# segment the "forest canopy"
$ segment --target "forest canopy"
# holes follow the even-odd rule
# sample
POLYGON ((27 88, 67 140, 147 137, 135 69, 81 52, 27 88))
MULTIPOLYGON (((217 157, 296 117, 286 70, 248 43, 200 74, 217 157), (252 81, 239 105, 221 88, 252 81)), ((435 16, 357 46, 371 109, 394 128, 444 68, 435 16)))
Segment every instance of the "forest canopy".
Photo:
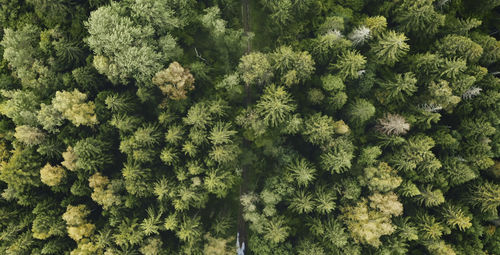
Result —
POLYGON ((0 254, 13 255, 33 254, 102 255, 136 254, 151 255, 184 254, 224 255, 228 254, 283 255, 376 254, 487 255, 500 253, 500 0, 491 0, 119 0, 0 0, 0 254))

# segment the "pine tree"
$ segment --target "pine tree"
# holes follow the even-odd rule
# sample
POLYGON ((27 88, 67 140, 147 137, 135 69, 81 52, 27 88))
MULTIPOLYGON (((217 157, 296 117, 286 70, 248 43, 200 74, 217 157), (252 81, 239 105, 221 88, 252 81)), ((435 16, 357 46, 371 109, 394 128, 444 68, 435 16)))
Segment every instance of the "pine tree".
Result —
POLYGON ((256 109, 257 113, 261 116, 263 120, 268 126, 275 127, 284 123, 285 120, 292 114, 296 107, 293 100, 288 92, 281 86, 277 86, 273 84, 265 88, 264 93, 259 100, 256 105, 256 109))
POLYGON ((380 83, 382 89, 378 97, 379 101, 383 103, 396 102, 405 102, 407 98, 412 96, 417 90, 417 85, 416 87, 417 80, 414 74, 409 72, 402 74, 397 74, 394 80, 385 81, 380 83))
POLYGON ((59 129, 58 127, 62 125, 64 121, 64 118, 60 112, 51 105, 47 105, 42 103, 40 106, 40 110, 37 117, 38 121, 43 127, 43 129, 47 130, 49 132, 54 133, 60 130, 59 129))
POLYGON ((350 78, 354 79, 359 77, 365 67, 366 62, 366 58, 362 55, 355 51, 348 51, 341 54, 337 62, 333 67, 339 70, 339 75, 344 78, 350 78))
POLYGON ((497 215, 497 207, 500 206, 500 186, 494 183, 490 182, 485 182, 481 184, 476 184, 472 189, 470 194, 471 196, 470 203, 478 207, 484 213, 491 215, 497 215))
POLYGON ((358 99, 351 103, 348 107, 347 112, 350 122, 358 126, 362 125, 372 117, 375 113, 375 108, 368 100, 364 99, 358 99))
POLYGON ((354 157, 351 153, 344 151, 341 150, 336 152, 331 152, 325 153, 321 155, 321 165, 323 169, 323 170, 328 171, 333 174, 335 173, 339 174, 344 172, 350 169, 351 167, 351 161, 354 157))
POLYGON ((280 74, 281 80, 285 85, 289 86, 308 80, 315 69, 314 66, 314 62, 311 56, 308 52, 297 52, 293 51, 291 47, 283 46, 277 49, 269 55, 273 68, 280 74))
POLYGON ((333 211, 336 207, 335 198, 336 200, 336 194, 330 189, 322 185, 316 188, 315 193, 315 199, 316 205, 315 209, 318 213, 323 214, 327 214, 333 211))
POLYGON ((260 85, 267 84, 271 79, 273 75, 272 68, 267 56, 264 54, 259 52, 255 52, 249 54, 242 57, 238 66, 238 69, 241 75, 242 80, 247 84, 252 85, 260 85))
POLYGON ((417 226, 419 230, 419 235, 421 239, 428 240, 438 240, 442 236, 445 229, 441 222, 437 221, 436 218, 430 215, 424 213, 416 216, 417 226))
POLYGON ((416 197, 417 201, 421 204, 425 205, 427 207, 431 207, 439 205, 445 202, 445 199, 441 190, 439 189, 432 190, 432 186, 425 186, 424 188, 420 190, 420 195, 416 197))
POLYGON ((422 34, 428 36, 432 36, 438 31, 439 27, 444 25, 445 20, 445 16, 435 11, 434 7, 432 4, 433 1, 425 0, 418 0, 416 1, 405 1, 400 5, 396 11, 396 22, 400 23, 403 31, 411 33, 416 35, 423 36, 419 34, 422 34))
MULTIPOLYGON (((80 140, 76 143, 73 149, 75 159, 74 168, 70 162, 68 162, 69 166, 74 169, 82 170, 93 173, 101 169, 107 165, 111 163, 112 159, 108 153, 109 151, 108 144, 102 141, 95 138, 88 138, 80 140)), ((68 159, 74 158, 68 154, 68 159)))
POLYGON ((441 53, 451 58, 461 58, 466 60, 470 62, 474 62, 478 61, 481 56, 483 52, 482 47, 478 44, 472 41, 470 38, 462 36, 456 35, 448 35, 443 38, 437 46, 441 53))
POLYGON ((284 217, 275 217, 268 220, 267 220, 263 228, 264 233, 263 237, 267 240, 273 243, 280 243, 286 240, 286 239, 289 235, 290 227, 288 227, 286 221, 284 217))
POLYGON ((397 33, 393 31, 388 31, 381 37, 379 41, 375 43, 371 50, 378 62, 389 65, 393 65, 397 62, 401 60, 401 58, 405 56, 409 50, 409 45, 405 42, 409 39, 403 34, 397 33))
POLYGON ((290 175, 298 185, 299 186, 306 186, 316 179, 316 169, 312 166, 310 162, 303 158, 299 159, 297 159, 289 164, 288 163, 287 170, 290 175))
POLYGON ((297 213, 300 214, 307 214, 313 211, 313 210, 316 206, 315 202, 313 199, 313 195, 303 190, 299 190, 294 194, 290 200, 290 204, 288 208, 292 211, 297 213))
POLYGON ((10 98, 4 101, 0 104, 0 113, 1 113, 11 119, 17 125, 27 125, 36 126, 37 122, 36 112, 39 100, 36 95, 36 94, 30 91, 22 90, 18 90, 10 91, 2 90, 1 93, 3 97, 10 98))
POLYGON ((444 206, 443 205, 442 214, 445 220, 446 218, 446 223, 451 227, 457 227, 460 231, 464 231, 472 226, 471 219, 471 217, 466 215, 463 210, 459 207, 449 203, 444 206))

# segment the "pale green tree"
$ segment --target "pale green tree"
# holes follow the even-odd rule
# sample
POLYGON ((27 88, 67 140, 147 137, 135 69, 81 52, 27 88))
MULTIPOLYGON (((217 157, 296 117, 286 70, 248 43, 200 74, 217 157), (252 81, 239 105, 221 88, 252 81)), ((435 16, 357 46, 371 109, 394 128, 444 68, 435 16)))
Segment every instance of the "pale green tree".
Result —
POLYGON ((37 128, 26 125, 16 126, 14 137, 21 142, 29 146, 39 145, 39 144, 43 142, 46 136, 46 134, 37 128))
POLYGON ((75 89, 73 92, 63 91, 57 91, 55 96, 52 100, 52 104, 53 108, 60 112, 66 118, 72 122, 75 126, 86 125, 92 126, 98 123, 97 118, 95 114, 95 106, 93 102, 85 102, 87 98, 87 95, 75 89))
POLYGON ((52 165, 48 163, 41 169, 40 170, 40 178, 43 183, 49 186, 55 186, 61 183, 62 181, 66 176, 66 171, 63 167, 59 166, 52 166, 52 165))
POLYGON ((238 66, 238 69, 241 75, 242 80, 246 83, 250 85, 260 85, 265 84, 269 82, 273 76, 272 67, 267 56, 265 54, 258 52, 253 52, 242 57, 238 66))

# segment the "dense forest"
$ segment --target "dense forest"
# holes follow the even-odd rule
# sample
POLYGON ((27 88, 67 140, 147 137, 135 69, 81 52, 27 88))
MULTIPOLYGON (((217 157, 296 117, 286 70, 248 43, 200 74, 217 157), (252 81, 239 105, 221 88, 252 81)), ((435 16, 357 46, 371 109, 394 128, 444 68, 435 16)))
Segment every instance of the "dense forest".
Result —
POLYGON ((0 0, 0 254, 135 255, 197 254, 314 255, 398 255, 487 255, 500 254, 500 40, 500 0, 87 0, 0 0))

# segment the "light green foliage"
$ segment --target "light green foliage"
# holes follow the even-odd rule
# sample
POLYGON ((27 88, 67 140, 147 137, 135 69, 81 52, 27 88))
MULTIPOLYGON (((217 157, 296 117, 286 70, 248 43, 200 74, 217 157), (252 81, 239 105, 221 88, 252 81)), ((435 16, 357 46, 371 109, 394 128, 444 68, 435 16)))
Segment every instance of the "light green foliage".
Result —
POLYGON ((327 91, 330 92, 334 92, 338 91, 343 90, 345 89, 345 85, 340 77, 331 75, 326 75, 328 76, 324 76, 321 78, 322 82, 322 88, 327 91))
POLYGON ((17 125, 31 125, 35 126, 37 122, 36 112, 38 99, 35 93, 28 91, 24 91, 18 90, 10 91, 2 90, 1 93, 3 97, 10 98, 4 101, 0 104, 0 113, 6 116, 11 119, 17 125))
POLYGON ((148 184, 151 180, 151 170, 147 168, 142 167, 138 162, 126 162, 122 170, 122 175, 124 180, 125 188, 129 194, 139 197, 145 197, 150 196, 152 192, 152 187, 148 184))
POLYGON ((222 19, 220 19, 220 10, 218 6, 216 6, 205 9, 205 14, 200 17, 200 21, 204 27, 205 27, 210 30, 212 34, 216 37, 220 37, 225 34, 226 30, 226 21, 222 19))
POLYGON ((385 17, 381 16, 376 16, 372 17, 368 17, 364 19, 363 23, 369 30, 370 28, 370 33, 376 37, 380 36, 386 29, 387 27, 387 21, 385 17))
POLYGON ((443 203, 444 203, 445 199, 441 190, 438 189, 432 190, 432 186, 425 186, 424 188, 420 190, 420 195, 416 197, 417 201, 421 204, 425 205, 427 207, 431 207, 439 205, 443 203))
POLYGON ((273 84, 265 88, 264 93, 259 100, 256 105, 256 110, 263 120, 268 126, 275 127, 283 124, 286 119, 292 114, 296 107, 292 98, 285 88, 281 86, 277 86, 273 84))
POLYGON ((307 96, 308 94, 308 99, 312 104, 317 105, 321 104, 325 97, 325 96, 323 93, 320 89, 312 89, 308 91, 307 96))
POLYGON ((263 237, 273 243, 280 243, 286 240, 287 236, 288 238, 290 228, 286 225, 285 219, 282 217, 274 217, 267 221, 266 222, 263 228, 264 233, 263 237))
POLYGON ((230 130, 231 126, 230 123, 223 123, 219 122, 214 125, 214 126, 211 131, 208 138, 211 142, 214 145, 218 145, 227 144, 232 142, 231 139, 237 132, 233 130, 230 130))
POLYGON ((33 75, 32 66, 35 62, 39 54, 37 45, 39 40, 40 29, 33 25, 26 25, 20 30, 15 31, 10 28, 5 28, 3 39, 0 44, 4 47, 3 58, 8 61, 15 70, 16 75, 22 80, 27 82, 29 80, 34 78, 33 75))
POLYGON ((456 254, 452 247, 448 244, 441 240, 438 241, 428 242, 427 249, 434 255, 434 254, 452 255, 456 255, 456 254))
MULTIPOLYGON (((352 237, 356 242, 370 245, 378 248, 381 244, 380 237, 384 235, 389 235, 393 233, 396 228, 391 222, 391 214, 386 214, 380 211, 378 211, 369 207, 367 200, 362 200, 354 206, 350 206, 343 208, 343 216, 352 237)), ((394 205, 399 206, 397 201, 394 205)), ((393 212, 400 212, 398 209, 393 212)), ((376 201, 374 205, 376 206, 378 201, 376 201)))
POLYGON ((314 66, 314 62, 308 52, 297 52, 293 51, 291 47, 283 46, 277 49, 271 55, 270 53, 270 58, 273 68, 278 72, 282 82, 287 86, 291 86, 298 83, 303 82, 308 80, 315 69, 314 66))
POLYGON ((341 120, 339 121, 335 121, 329 116, 318 113, 311 116, 305 120, 305 127, 302 133, 305 137, 307 141, 315 145, 322 145, 327 144, 332 141, 334 134, 345 134, 349 131, 349 127, 341 120))
POLYGON ((431 98, 429 102, 437 105, 437 104, 441 105, 444 109, 449 110, 451 110, 454 106, 460 102, 461 98, 457 96, 453 95, 452 89, 449 87, 449 83, 443 80, 438 81, 440 82, 434 83, 436 82, 431 82, 429 85, 429 93, 431 98))
POLYGON ((401 184, 402 180, 397 174, 398 173, 385 162, 381 162, 377 167, 368 167, 364 169, 364 177, 366 178, 368 186, 372 191, 386 192, 392 190, 396 189, 401 184))
POLYGON ((325 153, 321 155, 321 165, 324 170, 332 173, 338 173, 336 174, 342 173, 350 169, 351 167, 351 161, 354 157, 353 154, 346 151, 340 150, 341 151, 331 152, 325 153))
POLYGON ((435 143, 430 137, 420 135, 409 138, 398 152, 396 152, 389 162, 395 169, 408 173, 413 178, 423 180, 431 180, 433 177, 435 172, 442 166, 430 149, 434 147, 435 143), (412 171, 417 170, 419 176, 412 171))
POLYGON ((406 42, 408 39, 404 34, 398 33, 391 30, 385 33, 375 44, 371 49, 377 60, 379 62, 383 64, 392 65, 399 61, 406 55, 410 48, 410 47, 406 42))
POLYGON ((50 200, 45 201, 41 201, 33 210, 33 214, 36 215, 31 230, 33 233, 33 237, 37 239, 46 240, 51 237, 56 236, 60 237, 65 235, 65 224, 63 220, 60 215, 60 211, 57 204, 50 200))
POLYGON ((81 204, 76 206, 68 205, 66 212, 62 216, 63 220, 66 221, 68 234, 72 239, 78 242, 84 237, 88 237, 94 232, 95 226, 94 224, 88 222, 86 218, 89 215, 90 211, 85 205, 81 204))
POLYGON ((187 242, 191 242, 201 237, 200 221, 198 217, 194 218, 185 217, 180 223, 178 232, 177 230, 176 234, 180 239, 181 240, 187 242))
POLYGON ((229 0, 207 1, 183 0, 0 0, 0 254, 133 255, 201 254, 316 255, 401 255, 405 254, 458 255, 500 254, 499 208, 500 204, 500 101, 498 0, 397 0, 391 1, 331 0, 229 0))
POLYGON ((215 85, 216 89, 226 91, 230 97, 235 97, 242 94, 244 90, 244 87, 239 83, 241 83, 241 79, 237 72, 236 73, 230 74, 224 76, 224 77, 220 82, 215 85))
POLYGON ((449 185, 454 186, 459 185, 474 179, 478 177, 477 172, 472 169, 464 162, 459 158, 450 158, 443 162, 443 168, 447 171, 447 175, 449 179, 449 185))
POLYGON ((272 67, 266 55, 262 53, 258 52, 254 52, 249 54, 242 57, 238 66, 238 69, 241 75, 242 80, 249 85, 261 85, 265 84, 269 82, 273 76, 272 67))
POLYGON ((408 221, 410 217, 402 217, 394 219, 394 222, 397 228, 396 232, 398 236, 405 240, 411 241, 418 240, 419 236, 418 235, 418 230, 415 225, 411 222, 408 221))
POLYGON ((446 223, 451 227, 457 227, 459 230, 464 231, 472 226, 471 219, 471 217, 467 215, 466 214, 461 208, 455 205, 451 204, 445 204, 442 210, 442 214, 445 219, 446 219, 446 223))
POLYGON ((442 65, 442 67, 441 76, 444 77, 452 79, 456 79, 459 75, 465 71, 467 67, 466 65, 466 61, 460 58, 447 58, 442 65))
POLYGON ((288 164, 287 169, 290 175, 293 179, 298 185, 299 186, 306 186, 315 180, 316 170, 307 160, 302 158, 303 159, 298 159, 288 164))
POLYGON ((52 104, 53 108, 60 112, 63 116, 72 122, 75 126, 86 125, 92 126, 98 124, 97 118, 95 114, 95 106, 93 102, 85 102, 87 98, 87 95, 75 89, 73 92, 63 91, 57 91, 54 98, 52 100, 52 104))
POLYGON ((415 184, 410 181, 406 181, 402 182, 399 188, 399 194, 400 194, 405 197, 414 197, 421 194, 421 193, 419 189, 415 184))
POLYGON ((120 205, 121 201, 119 197, 113 192, 113 183, 111 183, 107 177, 98 172, 97 172, 89 178, 89 187, 93 189, 93 194, 92 192, 91 198, 98 203, 102 205, 105 210, 109 208, 114 205, 120 205))
POLYGON ((344 18, 340 16, 328 16, 323 23, 319 26, 318 31, 318 33, 323 34, 327 33, 331 31, 337 30, 338 31, 343 31, 344 29, 344 18))
POLYGON ((53 166, 48 163, 41 169, 40 170, 40 178, 43 183, 49 186, 54 186, 60 184, 62 181, 66 176, 66 171, 60 166, 53 166))
POLYGON ((203 254, 212 255, 230 255, 234 254, 234 250, 235 250, 232 244, 234 238, 228 238, 228 239, 212 237, 208 232, 205 236, 206 242, 204 246, 203 254))
POLYGON ((43 127, 43 129, 44 129, 52 133, 59 131, 58 127, 62 125, 64 121, 64 118, 60 112, 51 105, 47 105, 42 103, 40 106, 40 110, 37 117, 38 121, 43 127))
POLYGON ((133 99, 128 95, 113 94, 106 97, 105 101, 106 107, 115 113, 126 113, 131 112, 133 111, 135 106, 133 102, 132 101, 133 99))
POLYGON ((311 212, 312 212, 316 205, 314 200, 312 194, 308 193, 303 190, 300 190, 296 192, 296 193, 291 199, 289 207, 290 210, 299 214, 307 214, 311 212))
POLYGON ((331 246, 339 248, 345 247, 348 244, 349 236, 344 226, 340 220, 329 217, 324 221, 318 219, 314 219, 314 220, 310 225, 310 231, 316 236, 327 243, 331 248, 331 246))
POLYGON ((46 136, 42 131, 37 128, 25 125, 21 125, 23 126, 18 126, 16 127, 14 137, 20 141, 28 146, 31 146, 38 145, 43 142, 46 136))
POLYGON ((485 182, 482 184, 475 185, 471 191, 471 196, 470 203, 474 205, 479 207, 482 212, 493 215, 496 215, 497 211, 497 208, 500 204, 500 186, 494 183, 490 182, 485 182))
POLYGON ((330 189, 324 186, 317 186, 315 193, 315 199, 316 205, 315 209, 318 213, 323 214, 327 214, 331 212, 336 208, 336 204, 335 202, 336 196, 334 192, 330 189))
POLYGON ((147 239, 146 238, 145 244, 143 244, 139 250, 142 254, 147 255, 152 255, 161 254, 163 242, 162 242, 161 238, 157 237, 152 237, 147 239))
POLYGON ((500 42, 493 37, 476 33, 472 35, 472 40, 480 45, 483 49, 483 53, 479 62, 482 65, 487 66, 494 63, 500 59, 500 42))
POLYGON ((362 71, 365 67, 366 62, 366 58, 362 55, 355 51, 348 51, 341 54, 337 62, 334 67, 339 70, 339 75, 345 78, 352 78, 354 79, 359 77, 362 71))
POLYGON ((312 54, 318 59, 316 63, 323 64, 328 64, 332 59, 337 57, 341 52, 346 50, 352 46, 352 42, 344 38, 338 30, 330 30, 325 34, 319 35, 314 41, 313 45, 312 54))
POLYGON ((90 36, 86 39, 88 44, 95 54, 94 65, 99 72, 106 75, 113 83, 119 83, 128 84, 130 77, 142 84, 148 84, 152 78, 162 67, 164 63, 179 53, 175 40, 167 31, 179 26, 179 22, 174 16, 174 12, 170 9, 168 4, 151 1, 137 1, 131 9, 134 20, 130 17, 125 8, 116 3, 102 7, 92 12, 86 25, 90 36), (157 43, 153 38, 156 34, 161 36, 157 43))
POLYGON ((416 220, 418 224, 417 226, 419 230, 421 239, 426 239, 439 240, 445 230, 445 228, 442 224, 442 223, 437 221, 436 218, 427 214, 419 214, 421 215, 417 215, 416 220))

